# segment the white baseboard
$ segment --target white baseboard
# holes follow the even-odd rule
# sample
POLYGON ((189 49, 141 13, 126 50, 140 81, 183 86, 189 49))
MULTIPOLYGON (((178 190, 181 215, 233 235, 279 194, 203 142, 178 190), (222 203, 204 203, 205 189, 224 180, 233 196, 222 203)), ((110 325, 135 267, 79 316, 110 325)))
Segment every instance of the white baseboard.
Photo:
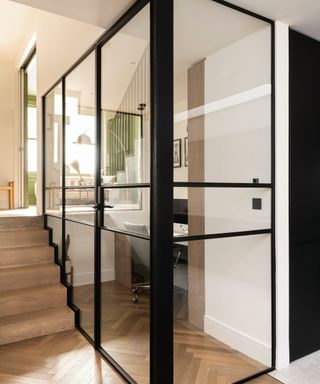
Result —
POLYGON ((204 331, 211 336, 224 343, 236 350, 258 361, 267 366, 271 366, 271 345, 268 345, 228 325, 205 314, 204 321, 204 331))
MULTIPOLYGON (((94 280, 94 272, 89 272, 85 273, 80 273, 74 274, 73 279, 73 286, 81 286, 86 285, 93 284, 94 280)), ((115 270, 111 269, 107 269, 109 270, 102 270, 101 277, 101 282, 105 282, 115 280, 115 270)))

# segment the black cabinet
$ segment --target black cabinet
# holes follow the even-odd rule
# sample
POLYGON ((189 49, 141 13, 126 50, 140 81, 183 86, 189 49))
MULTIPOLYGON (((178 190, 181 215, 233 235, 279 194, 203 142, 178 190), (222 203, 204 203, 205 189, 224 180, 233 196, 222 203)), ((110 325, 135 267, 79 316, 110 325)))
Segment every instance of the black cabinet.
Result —
POLYGON ((314 351, 320 349, 320 42, 291 30, 290 35, 289 57, 290 131, 290 359, 294 360, 314 351))

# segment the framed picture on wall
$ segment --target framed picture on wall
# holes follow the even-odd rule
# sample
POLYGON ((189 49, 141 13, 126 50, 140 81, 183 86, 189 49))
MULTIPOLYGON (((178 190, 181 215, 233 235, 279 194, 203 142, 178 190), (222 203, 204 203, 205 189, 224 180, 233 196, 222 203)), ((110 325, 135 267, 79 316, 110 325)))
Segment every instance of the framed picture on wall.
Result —
POLYGON ((188 137, 185 137, 184 140, 184 157, 185 167, 188 167, 188 137))
POLYGON ((175 168, 180 167, 181 167, 181 139, 175 139, 173 143, 173 160, 174 166, 175 168))

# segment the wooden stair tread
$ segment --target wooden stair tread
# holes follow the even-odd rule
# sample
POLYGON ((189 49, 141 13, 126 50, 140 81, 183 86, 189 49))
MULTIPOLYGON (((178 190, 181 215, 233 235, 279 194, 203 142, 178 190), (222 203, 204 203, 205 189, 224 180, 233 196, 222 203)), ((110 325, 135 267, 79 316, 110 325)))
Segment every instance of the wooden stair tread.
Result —
POLYGON ((0 292, 0 318, 20 314, 53 308, 63 306, 67 300, 67 292, 65 287, 60 284, 55 285, 24 289, 20 289, 0 292))
POLYGON ((0 231, 0 249, 21 246, 28 246, 37 244, 48 245, 48 241, 49 237, 47 231, 43 229, 27 229, 22 231, 21 230, 17 230, 11 231, 13 230, 0 231))
POLYGON ((0 269, 5 269, 15 267, 31 265, 46 264, 54 261, 54 248, 47 245, 39 244, 34 245, 4 248, 0 248, 0 269))
POLYGON ((43 264, 27 266, 8 268, 4 268, 0 269, 0 291, 5 291, 10 290, 43 286, 58 284, 60 281, 60 270, 58 266, 52 263, 53 264, 43 264))
POLYGON ((58 269, 58 266, 52 263, 45 263, 47 264, 35 265, 31 265, 15 267, 4 269, 0 270, 0 276, 5 274, 11 271, 14 272, 23 271, 27 272, 29 271, 33 271, 37 270, 38 271, 42 271, 48 269, 54 269, 54 270, 58 269))
POLYGON ((0 318, 0 345, 36 337, 68 330, 74 328, 74 313, 66 306, 50 309, 43 311, 38 311, 0 318))
POLYGON ((5 231, 11 230, 13 231, 30 230, 31 228, 38 229, 43 229, 43 216, 21 216, 19 217, 0 217, 0 232, 5 231))
POLYGON ((0 258, 2 253, 8 251, 12 251, 16 249, 19 250, 27 250, 38 249, 42 249, 46 248, 53 249, 49 244, 43 244, 39 243, 41 244, 37 244, 31 245, 33 244, 26 245, 20 244, 22 245, 17 245, 6 247, 1 247, 0 250, 0 258))
POLYGON ((0 299, 5 296, 9 297, 10 296, 15 297, 21 295, 19 294, 24 294, 28 292, 32 294, 33 293, 39 292, 39 290, 44 290, 50 292, 48 291, 56 290, 65 292, 65 287, 61 284, 58 284, 54 285, 50 285, 46 286, 34 287, 26 289, 20 289, 4 291, 0 292, 0 299))
POLYGON ((57 308, 49 309, 45 311, 35 311, 20 315, 16 315, 4 317, 0 319, 0 327, 7 326, 12 326, 21 322, 31 321, 41 319, 50 319, 53 317, 60 317, 64 315, 69 315, 69 314, 73 315, 74 314, 71 309, 70 310, 67 306, 63 306, 57 308))
POLYGON ((17 217, 11 218, 0 218, 0 345, 6 344, 68 330, 74 328, 74 312, 67 305, 67 289, 60 282, 61 269, 54 262, 55 249, 49 245, 49 232, 43 228, 43 216, 30 218, 17 217))

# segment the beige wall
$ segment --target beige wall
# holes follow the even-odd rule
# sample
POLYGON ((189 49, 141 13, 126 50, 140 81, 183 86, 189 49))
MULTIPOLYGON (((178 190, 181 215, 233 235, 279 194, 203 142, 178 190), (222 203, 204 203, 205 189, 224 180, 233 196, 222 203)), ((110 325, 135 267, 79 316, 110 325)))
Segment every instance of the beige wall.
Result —
MULTIPOLYGON (((92 25, 42 11, 38 11, 25 32, 21 39, 20 47, 17 51, 16 60, 8 61, 2 61, 0 52, 0 167, 0 186, 7 185, 8 181, 14 180, 16 186, 15 197, 15 206, 19 205, 17 188, 19 180, 19 71, 18 65, 31 37, 35 31, 37 38, 37 70, 38 120, 38 185, 37 189, 38 201, 38 213, 41 213, 42 205, 41 197, 42 179, 42 154, 41 97, 61 76, 89 47, 104 31, 103 29, 92 25)), ((0 192, 0 208, 7 208, 7 196, 5 192, 0 192)))
MULTIPOLYGON (((0 90, 1 88, 0 97, 0 173, 0 186, 4 186, 14 178, 14 153, 15 121, 15 102, 17 81, 16 81, 14 68, 12 63, 0 60, 0 90)), ((6 208, 8 199, 7 198, 7 192, 0 192, 0 208, 6 208)))
MULTIPOLYGON (((39 215, 42 209, 42 128, 41 121, 42 121, 41 98, 44 93, 70 68, 104 31, 102 28, 39 10, 26 35, 30 38, 36 31, 37 49, 37 89, 38 101, 37 105, 38 109, 38 161, 37 206, 39 215)), ((2 179, 2 165, 4 169, 4 174, 9 173, 11 179, 13 176, 13 167, 15 167, 15 182, 18 183, 19 135, 19 127, 17 123, 16 126, 12 126, 11 136, 7 138, 6 150, 10 152, 10 160, 4 164, 0 163, 0 182, 2 179)), ((12 89, 18 91, 18 69, 16 65, 12 64, 8 64, 8 68, 11 68, 11 77, 7 76, 1 68, 0 72, 12 89)), ((28 43, 28 39, 24 38, 21 47, 20 52, 17 56, 18 63, 28 43)), ((18 97, 11 115, 16 114, 15 120, 19 117, 18 104, 18 97)), ((0 150, 2 145, 2 135, 0 132, 0 150)), ((2 109, 0 113, 2 117, 2 109)))

